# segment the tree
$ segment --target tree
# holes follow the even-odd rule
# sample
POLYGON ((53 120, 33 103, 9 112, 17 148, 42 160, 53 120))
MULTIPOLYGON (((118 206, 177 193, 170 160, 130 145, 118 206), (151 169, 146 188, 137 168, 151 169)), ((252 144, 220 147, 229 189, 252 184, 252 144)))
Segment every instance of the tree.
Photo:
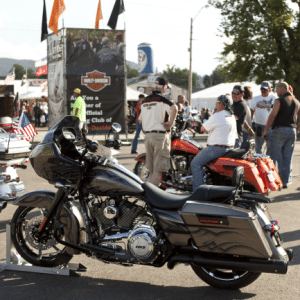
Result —
POLYGON ((26 72, 26 71, 23 66, 22 66, 18 64, 14 64, 13 67, 15 70, 15 80, 21 80, 23 76, 26 72))
POLYGON ((214 69, 211 75, 210 74, 210 79, 212 86, 217 85, 221 83, 229 82, 231 77, 228 72, 227 74, 226 68, 225 70, 221 65, 217 66, 215 70, 214 69))
MULTIPOLYGON (((186 69, 175 68, 175 66, 169 67, 171 66, 167 65, 167 70, 165 70, 162 72, 162 76, 168 78, 169 82, 174 84, 182 88, 188 89, 188 83, 189 71, 190 70, 186 69)), ((192 77, 192 86, 193 88, 197 86, 198 83, 197 82, 199 78, 197 74, 193 72, 192 77)))
POLYGON ((128 79, 139 76, 138 71, 135 69, 130 68, 127 64, 126 66, 127 72, 127 77, 128 79))
POLYGON ((204 86, 205 84, 205 88, 207 88, 211 86, 210 76, 206 75, 205 74, 203 81, 204 86))
POLYGON ((231 80, 245 81, 255 78, 257 83, 267 80, 273 81, 283 79, 293 86, 296 93, 300 95, 300 13, 299 15, 300 4, 300 0, 293 0, 291 1, 298 4, 298 11, 294 11, 290 8, 285 0, 209 0, 208 2, 220 10, 223 17, 221 24, 221 31, 224 36, 228 37, 231 41, 225 44, 221 59, 225 70, 232 74, 231 80))
POLYGON ((32 68, 28 68, 30 69, 27 69, 27 78, 29 79, 40 78, 36 76, 35 77, 35 73, 33 69, 32 68))

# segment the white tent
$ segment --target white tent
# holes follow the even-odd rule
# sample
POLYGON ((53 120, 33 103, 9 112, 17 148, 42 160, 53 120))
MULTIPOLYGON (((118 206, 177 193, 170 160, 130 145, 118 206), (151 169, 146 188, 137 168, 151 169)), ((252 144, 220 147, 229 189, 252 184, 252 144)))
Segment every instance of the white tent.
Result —
MULTIPOLYGON (((137 101, 139 100, 138 96, 144 93, 138 92, 138 91, 131 88, 127 86, 126 91, 126 97, 127 101, 137 101)), ((146 98, 147 95, 144 94, 146 98)))
MULTIPOLYGON (((228 94, 232 95, 231 94, 232 90, 235 85, 250 86, 253 92, 253 97, 257 96, 261 94, 260 89, 260 84, 256 84, 255 82, 234 82, 230 83, 222 83, 218 85, 214 86, 192 94, 191 106, 194 107, 199 110, 204 107, 208 108, 212 111, 215 107, 215 104, 218 96, 228 94)), ((270 93, 276 96, 276 94, 272 92, 270 93)))

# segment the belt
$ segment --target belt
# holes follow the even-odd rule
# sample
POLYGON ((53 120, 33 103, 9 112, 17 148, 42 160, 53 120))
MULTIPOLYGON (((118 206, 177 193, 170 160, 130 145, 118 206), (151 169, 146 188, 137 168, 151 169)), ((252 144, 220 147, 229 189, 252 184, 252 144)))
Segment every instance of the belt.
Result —
POLYGON ((146 131, 144 132, 145 134, 150 133, 161 133, 165 134, 167 132, 167 133, 171 131, 168 131, 170 130, 166 131, 153 130, 151 131, 146 131))
POLYGON ((211 145, 207 144, 207 146, 217 146, 218 147, 231 149, 235 147, 232 146, 222 145, 214 144, 216 145, 211 145))

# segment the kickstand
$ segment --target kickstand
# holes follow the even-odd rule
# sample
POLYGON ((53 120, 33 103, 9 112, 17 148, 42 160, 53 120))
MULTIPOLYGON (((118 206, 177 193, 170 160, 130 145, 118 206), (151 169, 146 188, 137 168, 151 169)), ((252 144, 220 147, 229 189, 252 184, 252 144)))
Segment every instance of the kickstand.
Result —
POLYGON ((7 223, 6 228, 6 261, 7 262, 0 264, 0 272, 6 270, 18 271, 27 272, 47 274, 67 276, 80 276, 76 272, 83 272, 88 269, 80 263, 68 263, 68 264, 53 268, 48 267, 34 266, 23 259, 17 251, 14 246, 11 240, 11 225, 7 223))

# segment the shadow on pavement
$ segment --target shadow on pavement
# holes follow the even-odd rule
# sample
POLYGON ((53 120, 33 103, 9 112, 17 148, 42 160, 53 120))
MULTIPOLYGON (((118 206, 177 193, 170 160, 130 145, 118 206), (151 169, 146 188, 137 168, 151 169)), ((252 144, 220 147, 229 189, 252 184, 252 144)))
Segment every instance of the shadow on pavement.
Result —
POLYGON ((18 272, 4 271, 0 276, 0 291, 2 299, 65 299, 116 299, 120 300, 133 299, 152 300, 157 299, 161 300, 188 299, 199 299, 203 300, 214 299, 230 300, 237 299, 250 299, 257 295, 252 293, 244 293, 240 290, 234 291, 219 290, 208 286, 200 287, 185 287, 156 285, 139 282, 134 282, 123 280, 115 280, 85 277, 67 277, 18 272), (51 285, 48 284, 51 280, 51 285))
MULTIPOLYGON (((281 237, 285 244, 287 242, 300 241, 300 230, 295 230, 295 231, 280 233, 281 237)), ((300 245, 291 247, 288 248, 293 249, 293 255, 294 253, 293 261, 288 264, 291 265, 299 265, 300 263, 300 245)))

